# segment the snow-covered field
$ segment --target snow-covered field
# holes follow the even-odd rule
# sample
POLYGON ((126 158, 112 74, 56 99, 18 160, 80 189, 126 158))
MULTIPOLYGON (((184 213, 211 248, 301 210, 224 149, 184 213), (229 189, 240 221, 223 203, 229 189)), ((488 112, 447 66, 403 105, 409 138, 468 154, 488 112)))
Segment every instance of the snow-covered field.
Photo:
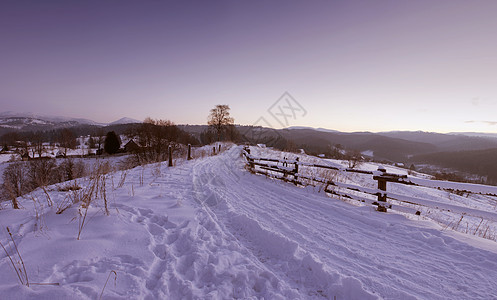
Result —
MULTIPOLYGON (((21 285, 5 253, 0 251, 0 299, 97 299, 103 291, 103 299, 234 299, 459 299, 497 299, 497 242, 444 229, 438 224, 426 219, 413 220, 395 213, 378 213, 370 206, 356 206, 328 196, 314 188, 299 188, 291 184, 254 175, 245 170, 239 146, 217 155, 180 163, 169 169, 165 162, 107 175, 106 197, 110 205, 110 216, 104 215, 103 200, 99 199, 90 207, 87 222, 78 241, 79 204, 75 204, 60 214, 55 214, 57 205, 47 207, 45 194, 38 189, 21 201, 24 210, 0 209, 0 242, 12 247, 5 229, 8 225, 14 235, 31 283, 59 283, 59 285, 21 285)), ((52 201, 62 203, 71 192, 61 192, 54 186, 48 191, 52 201)), ((84 186, 89 181, 80 179, 77 184, 84 186)))
MULTIPOLYGON (((393 205, 393 209, 399 213, 403 213, 406 217, 417 220, 430 219, 442 225, 444 230, 449 229, 475 235, 497 241, 497 197, 488 195, 489 194, 497 195, 497 187, 472 184, 432 180, 432 176, 408 170, 404 168, 372 162, 363 162, 357 169, 373 172, 379 168, 386 169, 386 173, 408 176, 404 181, 421 185, 419 186, 388 183, 387 194, 394 199, 389 199, 389 204, 393 205), (417 217, 414 212, 418 212, 422 215, 417 217), (473 193, 462 191, 474 191, 473 193)), ((252 157, 260 157, 291 161, 300 158, 299 174, 314 178, 323 178, 364 190, 368 190, 374 194, 377 192, 377 181, 369 174, 342 172, 306 166, 306 163, 332 166, 336 168, 343 169, 348 167, 348 161, 329 159, 322 159, 312 156, 278 151, 266 148, 252 147, 252 157)), ((328 186, 331 190, 356 196, 360 199, 366 199, 370 203, 376 201, 378 196, 359 192, 352 192, 348 189, 335 186, 328 186)), ((345 201, 349 201, 355 205, 365 205, 358 201, 341 198, 345 201)), ((324 191, 325 184, 309 182, 324 191)))

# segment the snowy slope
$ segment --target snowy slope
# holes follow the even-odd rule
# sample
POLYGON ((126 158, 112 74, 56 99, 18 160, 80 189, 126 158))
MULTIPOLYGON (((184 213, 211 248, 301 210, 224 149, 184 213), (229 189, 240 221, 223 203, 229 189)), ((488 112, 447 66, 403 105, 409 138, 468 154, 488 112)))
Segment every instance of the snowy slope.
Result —
POLYGON ((122 117, 124 118, 121 118, 108 124, 109 125, 127 124, 136 123, 141 123, 143 122, 132 118, 126 117, 122 117))
MULTIPOLYGON (((0 298, 57 299, 66 298, 97 299, 111 271, 118 273, 115 285, 112 276, 103 293, 105 299, 225 299, 229 298, 260 299, 440 299, 497 299, 497 248, 495 242, 457 233, 443 231, 433 222, 409 220, 397 214, 375 212, 372 207, 357 207, 336 199, 330 198, 312 188, 298 188, 290 184, 251 174, 244 169, 239 146, 218 155, 179 163, 172 169, 160 163, 127 171, 124 186, 117 187, 124 174, 118 172, 107 178, 107 197, 112 206, 110 216, 104 216, 101 199, 90 210, 90 218, 82 233, 81 240, 76 240, 78 223, 78 206, 74 205, 57 216, 54 209, 37 207, 43 217, 36 220, 32 197, 21 201, 25 209, 16 211, 9 209, 0 210, 0 240, 5 245, 9 238, 3 229, 8 225, 14 234, 31 282, 60 283, 60 286, 20 286, 4 252, 0 252, 0 298)), ((62 202, 70 192, 59 192, 54 186, 49 193, 54 202, 62 202)), ((31 194, 41 204, 46 198, 41 190, 31 194)))
POLYGON ((56 116, 34 113, 29 112, 27 113, 21 113, 9 111, 4 112, 0 112, 0 123, 2 120, 17 119, 25 123, 30 124, 39 124, 43 125, 59 123, 71 123, 71 122, 79 124, 98 125, 105 125, 88 119, 80 118, 76 118, 60 116, 56 116))

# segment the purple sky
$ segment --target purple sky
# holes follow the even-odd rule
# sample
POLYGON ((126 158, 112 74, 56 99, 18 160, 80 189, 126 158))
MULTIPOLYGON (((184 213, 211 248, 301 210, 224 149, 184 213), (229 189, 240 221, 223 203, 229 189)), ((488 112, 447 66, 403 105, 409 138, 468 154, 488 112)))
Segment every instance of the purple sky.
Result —
POLYGON ((176 123, 205 124, 209 109, 218 104, 229 104, 236 123, 253 124, 262 117, 270 126, 281 127, 268 110, 287 90, 307 112, 288 119, 288 125, 322 127, 346 131, 417 130, 446 132, 453 131, 497 132, 497 1, 267 1, 125 1, 20 1, 0 1, 0 111, 30 112, 88 118, 101 122, 109 122, 124 116, 140 119, 147 117, 169 119, 176 123))

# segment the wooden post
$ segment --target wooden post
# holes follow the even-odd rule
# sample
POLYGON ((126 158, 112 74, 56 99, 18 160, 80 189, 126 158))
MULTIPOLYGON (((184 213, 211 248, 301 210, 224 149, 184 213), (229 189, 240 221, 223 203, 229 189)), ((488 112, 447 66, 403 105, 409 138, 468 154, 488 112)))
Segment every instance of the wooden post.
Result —
POLYGON ((217 154, 216 153, 216 148, 214 145, 213 150, 213 155, 217 154))
POLYGON ((192 159, 191 152, 191 144, 188 144, 188 145, 187 160, 191 160, 192 159))
MULTIPOLYGON (((387 181, 383 179, 378 179, 378 189, 382 191, 386 191, 387 185, 387 181)), ((386 195, 382 194, 378 194, 378 201, 386 202, 386 195)))
MULTIPOLYGON (((378 175, 376 179, 378 182, 378 189, 386 192, 387 188, 387 180, 381 176, 385 173, 386 173, 386 169, 383 167, 378 167, 378 171, 382 172, 383 174, 379 176, 378 175)), ((382 193, 378 193, 378 206, 377 210, 381 212, 387 212, 387 207, 379 203, 383 202, 387 202, 386 201, 387 196, 382 193)))
MULTIPOLYGON (((378 167, 378 171, 384 173, 376 178, 378 182, 378 189, 382 191, 386 191, 387 187, 387 181, 382 176, 385 172, 386 174, 386 169, 383 167, 378 167)), ((378 201, 386 202, 386 196, 382 194, 378 194, 378 201)))
POLYGON ((218 153, 222 152, 221 151, 221 144, 219 144, 218 149, 218 153))
POLYGON ((172 153, 172 148, 170 145, 168 148, 168 157, 169 163, 168 161, 168 166, 171 167, 173 166, 172 153))
POLYGON ((298 176, 299 168, 298 166, 299 158, 298 156, 295 160, 297 161, 294 164, 294 169, 293 173, 294 179, 294 184, 297 185, 298 185, 298 176))

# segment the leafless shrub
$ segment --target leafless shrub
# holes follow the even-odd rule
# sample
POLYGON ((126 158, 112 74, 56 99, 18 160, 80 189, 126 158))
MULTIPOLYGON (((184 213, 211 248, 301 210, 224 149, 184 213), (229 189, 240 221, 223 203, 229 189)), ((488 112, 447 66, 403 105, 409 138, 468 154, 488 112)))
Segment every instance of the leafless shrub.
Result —
POLYGON ((59 182, 72 180, 74 179, 83 177, 87 175, 86 167, 83 161, 79 160, 75 160, 70 158, 67 158, 62 161, 58 167, 59 171, 59 182))
POLYGON ((60 190, 70 192, 66 194, 66 196, 63 201, 57 203, 57 207, 56 214, 60 214, 73 205, 73 204, 78 203, 81 201, 81 191, 80 193, 81 188, 75 184, 73 189, 70 185, 68 188, 67 188, 60 190))
POLYGON ((121 170, 120 179, 117 186, 119 188, 123 187, 124 184, 127 176, 128 171, 126 170, 122 171, 121 170))
POLYGON ((53 206, 53 202, 45 186, 41 186, 41 188, 43 191, 46 197, 48 206, 52 207, 53 206))
POLYGON ((83 216, 82 225, 80 225, 80 231, 83 229, 86 218, 85 214, 92 201, 100 195, 104 200, 104 204, 106 208, 106 213, 108 213, 107 205, 106 184, 106 176, 112 169, 111 165, 107 162, 97 163, 92 167, 91 172, 88 178, 88 182, 83 189, 76 181, 58 188, 59 191, 69 191, 64 200, 58 203, 56 213, 60 214, 70 207, 74 204, 80 203, 83 213, 79 216, 83 216))
POLYGON ((208 150, 204 148, 198 148, 200 149, 195 149, 194 156, 195 157, 205 158, 205 157, 210 155, 211 151, 212 150, 208 150))
POLYGON ((25 285, 29 287, 31 285, 59 285, 59 283, 31 283, 29 280, 26 268, 23 260, 16 243, 10 230, 8 226, 6 228, 10 238, 10 242, 5 245, 0 241, 0 246, 4 251, 10 262, 13 269, 16 274, 21 285, 25 285))
POLYGON ((10 199, 14 208, 19 208, 18 197, 30 192, 39 187, 43 190, 47 197, 47 202, 52 206, 52 201, 46 189, 46 186, 59 182, 81 177, 86 175, 86 168, 82 161, 75 162, 70 159, 64 160, 59 166, 54 159, 42 158, 26 162, 15 162, 10 164, 5 170, 3 176, 3 182, 1 192, 4 198, 10 199))
POLYGON ((120 170, 122 171, 134 168, 140 165, 140 161, 137 159, 136 155, 130 155, 123 160, 119 162, 118 166, 118 170, 120 170))
POLYGON ((144 182, 144 174, 145 168, 142 166, 140 175, 139 180, 140 181, 140 185, 143 186, 144 182))
POLYGON ((93 177, 101 175, 107 174, 113 171, 113 167, 111 165, 108 161, 103 161, 105 162, 96 163, 90 171, 90 177, 93 177))
POLYGON ((29 281, 27 273, 24 262, 21 256, 9 227, 6 228, 11 240, 11 244, 7 244, 10 245, 10 253, 5 246, 0 242, 0 246, 2 247, 10 261, 13 268, 21 284, 29 287, 29 281))
POLYGON ((15 162, 10 164, 4 171, 3 176, 3 181, 2 192, 11 200, 13 209, 19 209, 19 204, 16 198, 30 191, 28 174, 29 170, 27 163, 23 162, 15 162))
POLYGON ((156 178, 160 177, 161 175, 161 163, 159 163, 161 162, 157 163, 153 166, 152 171, 152 175, 156 178))
POLYGON ((81 186, 78 185, 76 180, 69 182, 64 185, 61 185, 57 187, 57 189, 59 192, 76 191, 81 189, 81 186))
POLYGON ((98 193, 99 186, 100 182, 100 176, 96 176, 91 178, 89 183, 86 188, 76 192, 75 195, 79 198, 75 199, 81 204, 78 210, 79 217, 78 220, 78 233, 77 240, 80 240, 80 237, 86 223, 88 214, 88 211, 92 201, 98 193))
POLYGON ((88 212, 89 208, 93 201, 100 196, 104 200, 104 205, 105 213, 109 215, 108 203, 107 199, 106 188, 106 182, 107 178, 106 174, 108 174, 112 169, 108 162, 105 162, 94 165, 91 173, 89 178, 89 182, 84 189, 80 190, 78 195, 79 199, 74 199, 81 203, 79 210, 78 227, 78 234, 77 239, 79 240, 84 227, 87 222, 88 212))
POLYGON ((140 127, 133 134, 137 137, 139 146, 133 150, 135 162, 138 165, 142 165, 166 160, 168 157, 168 148, 169 146, 173 147, 173 153, 177 150, 179 144, 176 143, 181 135, 181 131, 169 120, 165 120, 146 118, 140 127))
POLYGON ((344 159, 348 162, 348 167, 352 169, 359 167, 363 162, 364 160, 360 152, 356 151, 349 151, 344 155, 344 159))
POLYGON ((116 284, 117 278, 117 272, 113 270, 112 269, 109 273, 108 277, 104 285, 100 295, 99 298, 99 300, 102 299, 103 294, 107 284, 112 274, 114 274, 114 285, 116 284))
POLYGON ((57 182, 57 179, 55 175, 57 166, 54 159, 48 159, 42 158, 44 159, 38 159, 30 161, 28 164, 29 169, 28 174, 30 187, 30 191, 36 189, 37 187, 46 186, 57 182))
POLYGON ((37 199, 37 198, 32 195, 31 194, 29 198, 33 201, 33 205, 35 213, 35 229, 34 231, 38 230, 41 232, 47 227, 46 224, 44 215, 43 210, 44 209, 43 204, 40 203, 37 199))
POLYGON ((106 190, 106 184, 107 180, 106 175, 102 175, 101 177, 100 175, 100 184, 99 189, 100 187, 100 193, 104 203, 105 214, 108 215, 110 214, 108 206, 107 195, 106 190))

